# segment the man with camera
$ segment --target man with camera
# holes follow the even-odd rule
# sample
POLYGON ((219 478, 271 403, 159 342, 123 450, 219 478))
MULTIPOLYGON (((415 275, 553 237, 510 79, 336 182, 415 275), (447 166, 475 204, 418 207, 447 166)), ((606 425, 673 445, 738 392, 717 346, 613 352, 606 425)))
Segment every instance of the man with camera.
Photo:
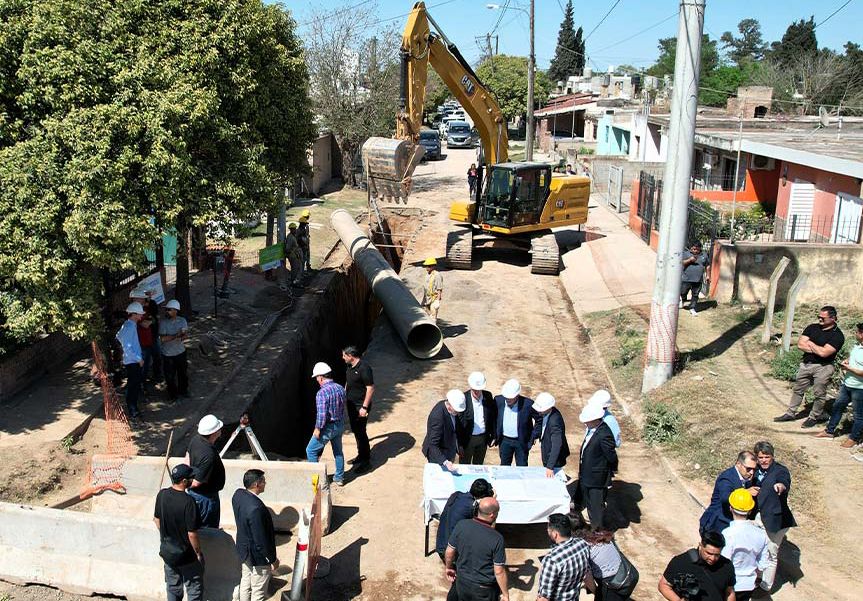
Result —
POLYGON ((701 540, 698 546, 672 558, 660 579, 658 589, 662 596, 669 601, 735 601, 734 589, 736 582, 734 566, 731 561, 721 555, 725 542, 723 534, 713 531, 706 531, 701 536, 701 540))

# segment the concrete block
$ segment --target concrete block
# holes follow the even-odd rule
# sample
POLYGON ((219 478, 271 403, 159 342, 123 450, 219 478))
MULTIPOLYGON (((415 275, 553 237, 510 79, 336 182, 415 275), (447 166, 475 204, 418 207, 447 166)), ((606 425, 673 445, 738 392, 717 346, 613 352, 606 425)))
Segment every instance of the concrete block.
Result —
MULTIPOLYGON (((106 515, 0 503, 0 579, 18 583, 36 583, 52 586, 74 594, 107 594, 124 596, 131 600, 166 600, 163 563, 159 555, 159 534, 151 520, 142 521, 106 515)), ((210 601, 228 601, 240 576, 240 565, 233 538, 224 531, 205 528, 198 532, 207 564, 205 576, 205 598, 210 601)))
MULTIPOLYGON (((327 480, 326 463, 318 463, 225 459, 226 484, 220 495, 221 511, 220 526, 225 529, 236 530, 231 500, 236 489, 242 487, 242 478, 246 470, 253 468, 261 469, 266 473, 267 487, 261 498, 272 513, 277 531, 289 531, 294 529, 299 519, 299 512, 303 507, 310 508, 313 501, 312 476, 317 474, 322 485, 322 516, 324 532, 328 531, 329 519, 332 505, 327 480)), ((140 520, 151 520, 164 464, 164 457, 136 456, 123 465, 122 482, 126 489, 126 495, 107 491, 92 499, 92 513, 131 517, 140 520)), ((169 467, 184 462, 184 458, 170 458, 169 467)), ((166 472, 162 487, 169 486, 169 478, 166 472)))

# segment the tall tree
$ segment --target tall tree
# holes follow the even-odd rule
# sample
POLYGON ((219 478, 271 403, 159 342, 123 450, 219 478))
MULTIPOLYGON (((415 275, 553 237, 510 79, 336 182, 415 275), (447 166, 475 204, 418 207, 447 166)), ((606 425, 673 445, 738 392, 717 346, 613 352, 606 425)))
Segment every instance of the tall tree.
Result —
MULTIPOLYGON (((658 46, 660 54, 655 64, 647 70, 648 74, 658 77, 674 74, 676 55, 676 47, 677 39, 673 37, 658 40, 658 46)), ((710 40, 709 35, 704 34, 702 38, 701 50, 700 79, 703 81, 719 67, 720 63, 716 40, 710 40)))
POLYGON ((399 53, 401 36, 392 28, 375 35, 376 11, 373 4, 360 7, 346 6, 342 8, 320 10, 314 13, 305 37, 307 61, 312 84, 311 93, 316 112, 322 124, 333 132, 338 142, 343 158, 342 173, 346 182, 354 183, 355 168, 362 144, 371 136, 390 136, 394 130, 399 98, 399 53))
MULTIPOLYGON (((0 0, 0 55, 4 69, 0 92, 0 213, 0 324, 18 339, 45 332, 62 331, 76 338, 92 337, 100 328, 101 281, 97 271, 141 268, 145 251, 159 241, 161 228, 177 228, 181 242, 190 227, 213 222, 223 225, 267 207, 284 184, 306 168, 306 150, 314 135, 305 66, 292 19, 278 6, 264 6, 257 0, 186 0, 180 4, 151 0, 0 0)), ((178 256, 178 296, 189 287, 178 256)))
MULTIPOLYGON (((477 67, 476 72, 479 78, 490 90, 493 94, 505 116, 508 120, 526 114, 528 61, 527 57, 523 57, 504 55, 496 55, 494 59, 494 68, 492 69, 491 61, 486 60, 477 67)), ((543 71, 537 71, 535 80, 534 93, 534 100, 537 105, 547 100, 551 87, 550 80, 543 71)))
POLYGON ((816 26, 813 15, 807 20, 800 20, 790 24, 780 41, 772 43, 769 53, 769 58, 775 62, 780 68, 785 68, 797 62, 804 57, 814 57, 818 51, 818 45, 815 30, 816 26))
POLYGON ((547 73, 549 78, 552 82, 565 81, 568 77, 582 74, 585 63, 585 44, 583 40, 583 31, 581 27, 576 30, 574 25, 572 0, 568 0, 566 5, 565 12, 559 31, 555 55, 551 62, 547 73))
POLYGON ((724 32, 720 39, 723 44, 723 48, 728 51, 728 57, 739 67, 748 62, 761 60, 765 55, 766 45, 763 40, 759 20, 751 18, 740 20, 737 27, 741 36, 737 37, 729 31, 724 32))

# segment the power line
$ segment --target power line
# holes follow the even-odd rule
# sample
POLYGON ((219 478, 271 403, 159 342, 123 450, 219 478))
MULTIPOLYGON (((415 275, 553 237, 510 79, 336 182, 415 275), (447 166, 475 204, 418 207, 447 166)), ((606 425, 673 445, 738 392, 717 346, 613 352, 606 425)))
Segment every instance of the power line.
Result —
POLYGON ((325 15, 321 15, 300 23, 298 23, 297 27, 303 27, 310 24, 322 21, 325 21, 331 18, 354 10, 375 0, 363 0, 358 3, 333 12, 325 15))
POLYGON ((505 4, 499 9, 500 13, 496 22, 490 33, 493 34, 496 32, 505 14, 505 13, 509 6, 511 0, 506 0, 505 4))
POLYGON ((595 52, 600 52, 626 42, 663 24, 672 18, 678 16, 677 11, 659 21, 643 29, 636 33, 614 43, 596 50, 595 52))
POLYGON ((585 43, 589 39, 594 32, 602 25, 607 18, 620 2, 622 0, 616 0, 611 7, 602 18, 599 22, 590 32, 584 39, 585 43))
POLYGON ((829 20, 848 5, 853 0, 847 0, 832 13, 822 21, 816 24, 813 28, 813 30, 822 25, 829 20))

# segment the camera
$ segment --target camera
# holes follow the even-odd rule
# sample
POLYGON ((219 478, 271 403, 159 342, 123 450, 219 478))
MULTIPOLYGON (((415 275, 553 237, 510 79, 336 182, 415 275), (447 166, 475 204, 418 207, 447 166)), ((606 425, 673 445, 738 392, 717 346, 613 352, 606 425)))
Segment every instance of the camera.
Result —
POLYGON ((677 595, 684 599, 689 600, 698 599, 701 589, 697 577, 689 573, 676 575, 671 584, 672 588, 677 595))

